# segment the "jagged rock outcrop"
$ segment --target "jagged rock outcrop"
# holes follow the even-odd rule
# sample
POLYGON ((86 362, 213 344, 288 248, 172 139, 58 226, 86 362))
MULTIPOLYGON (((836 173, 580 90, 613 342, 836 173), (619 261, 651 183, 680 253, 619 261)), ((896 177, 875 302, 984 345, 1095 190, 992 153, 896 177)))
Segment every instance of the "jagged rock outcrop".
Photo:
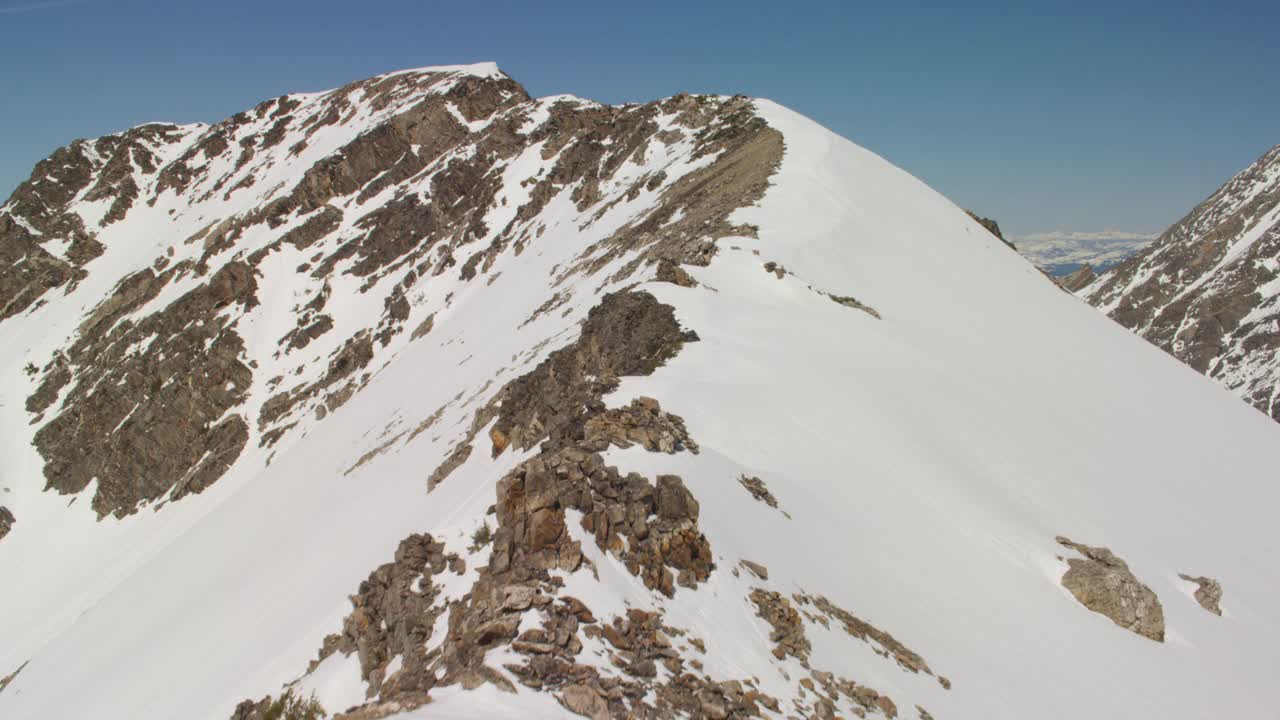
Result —
POLYGON ((1276 146, 1225 184, 1141 252, 1113 268, 1077 292, 1116 321, 1195 369, 1220 383, 1275 420, 1280 420, 1280 288, 1275 281, 1280 274, 1280 146, 1276 146))
POLYGON ((772 653, 780 660, 788 656, 792 656, 802 661, 807 661, 811 648, 810 642, 806 636, 801 615, 792 606, 788 599, 777 592, 758 589, 752 591, 750 598, 757 608, 757 614, 773 628, 769 639, 776 644, 772 653))
MULTIPOLYGON (((650 374, 697 335, 681 329, 670 309, 645 292, 632 291, 608 295, 588 316, 577 339, 499 391, 500 409, 479 412, 505 430, 492 436, 516 441, 494 444, 499 453, 516 442, 539 450, 496 483, 493 533, 483 532, 471 552, 489 546, 488 564, 476 568, 467 594, 446 598, 436 575, 467 573, 465 561, 429 535, 415 534, 402 540, 393 562, 378 567, 351 597, 352 608, 340 633, 327 637, 309 673, 335 653, 358 657, 368 701, 341 713, 342 718, 373 718, 426 705, 434 688, 458 684, 469 689, 487 683, 511 691, 511 678, 531 688, 554 693, 566 710, 590 718, 653 717, 747 718, 781 710, 781 701, 759 689, 757 678, 714 680, 702 671, 706 643, 667 623, 662 612, 630 608, 625 615, 602 619, 579 599, 563 592, 565 574, 600 572, 582 545, 590 542, 656 593, 672 598, 679 587, 696 588, 716 569, 710 544, 698 527, 701 505, 678 475, 657 475, 653 480, 606 465, 600 451, 637 445, 652 453, 698 452, 681 419, 665 412, 653 398, 640 397, 623 407, 605 408, 600 398, 618 385, 618 374, 650 374), (496 667, 488 658, 500 647, 522 659, 496 667), (590 645, 615 671, 582 657, 590 645), (448 633, 436 636, 443 618, 448 633)), ((794 701, 795 710, 830 719, 844 701, 859 718, 871 713, 896 718, 894 701, 870 687, 814 669, 796 685, 799 693, 823 691, 815 701, 794 701)), ((755 587, 746 598, 772 627, 773 656, 797 659, 809 671, 805 619, 780 592, 755 587)), ((825 599, 796 596, 865 641, 912 672, 930 672, 920 657, 825 599)), ((242 702, 236 711, 248 718, 293 696, 242 702)), ((757 580, 768 582, 769 571, 745 559, 741 563, 757 580)), ((760 489, 762 502, 773 499, 759 480, 743 486, 760 489)))
POLYGON ((429 535, 413 535, 401 542, 394 561, 375 570, 352 598, 353 612, 345 619, 342 633, 326 640, 316 664, 335 652, 359 655, 362 676, 369 685, 370 704, 349 710, 346 717, 377 717, 384 711, 409 709, 427 703, 431 688, 460 683, 469 688, 486 682, 509 688, 510 680, 484 660, 490 650, 505 645, 528 658, 524 664, 507 664, 506 669, 528 687, 560 691, 560 701, 571 711, 590 717, 618 717, 637 707, 666 716, 675 709, 724 708, 742 717, 758 715, 754 696, 684 674, 668 637, 680 631, 663 626, 660 615, 636 610, 603 626, 580 600, 559 594, 560 580, 550 572, 576 572, 586 561, 581 545, 567 526, 567 510, 581 514, 580 530, 652 589, 671 597, 677 586, 693 587, 714 569, 710 546, 697 527, 699 504, 677 475, 658 475, 655 483, 605 465, 597 450, 637 443, 651 452, 696 451, 679 418, 663 412, 655 400, 640 397, 625 408, 605 409, 599 398, 618 383, 617 374, 648 374, 694 336, 681 330, 670 310, 645 292, 609 294, 587 318, 578 340, 503 388, 499 425, 506 435, 531 445, 546 437, 539 452, 497 483, 490 557, 464 599, 445 603, 431 577, 447 571, 463 574, 466 564, 429 535), (583 638, 608 639, 631 680, 605 677, 574 659, 583 649, 583 638), (522 614, 542 612, 542 627, 519 632, 522 614), (655 662, 663 662, 677 679, 656 685, 655 662), (448 612, 448 633, 443 639, 432 637, 439 616, 448 612), (646 705, 644 696, 657 689, 657 705, 646 705), (392 659, 399 657, 395 673, 386 674, 392 659))
POLYGON ((1156 594, 1134 577, 1127 564, 1107 548, 1082 545, 1060 536, 1056 542, 1079 553, 1084 557, 1067 559, 1069 568, 1061 583, 1087 608, 1108 618, 1121 627, 1158 642, 1164 642, 1164 624, 1163 609, 1156 594))
POLYGON ((655 431, 671 449, 687 436, 682 426, 664 422, 657 414, 656 404, 639 403, 626 415, 633 427, 620 427, 621 415, 604 413, 598 398, 617 386, 619 376, 649 374, 687 342, 698 339, 696 333, 682 331, 668 309, 660 305, 652 295, 641 291, 610 295, 589 313, 578 343, 555 352, 532 372, 507 385, 496 397, 500 407, 491 434, 494 456, 507 448, 526 449, 546 439, 558 447, 582 440, 587 432, 603 441, 623 441, 646 442, 655 431), (593 416, 593 422, 588 425, 587 416, 593 416))
POLYGON ((1012 249, 1017 249, 1014 243, 1004 237, 997 222, 992 219, 980 216, 969 210, 964 210, 970 217, 990 233, 998 238, 1012 249))
POLYGON ((739 477, 739 482, 751 495, 755 499, 766 504, 772 508, 778 508, 778 502, 761 479, 757 477, 750 477, 743 475, 739 477))
MULTIPOLYGON (((52 287, 76 288, 97 267, 91 282, 110 288, 54 357, 42 361, 27 406, 34 415, 48 489, 75 494, 93 486, 93 508, 100 514, 122 515, 201 491, 222 476, 250 445, 272 447, 348 402, 394 351, 407 327, 420 340, 449 303, 451 293, 418 310, 415 305, 444 272, 466 282, 491 273, 494 263, 534 245, 547 226, 540 213, 562 193, 585 218, 581 228, 644 195, 652 211, 603 235, 573 264, 555 269, 554 294, 529 322, 569 301, 569 279, 610 266, 614 283, 655 265, 659 276, 687 287, 693 280, 679 265, 708 263, 718 236, 755 232, 727 220, 731 212, 760 198, 781 156, 781 137, 752 112, 748 99, 680 95, 660 102, 615 108, 569 99, 536 101, 502 72, 463 69, 399 73, 361 81, 328 93, 272 99, 213 126, 149 125, 91 142, 76 142, 41 163, 0 212, 0 321, 29 309, 52 287), (299 301, 275 345, 245 345, 245 328, 262 326, 258 289, 297 285, 299 301), (348 277, 381 298, 382 313, 366 324, 328 308, 334 285, 348 277), (138 225, 155 241, 153 254, 131 273, 107 277, 124 262, 106 244, 138 225), (678 173, 672 166, 632 177, 633 168, 653 157, 708 158, 678 173), (504 173, 517 159, 532 157, 543 166, 533 178, 504 173), (282 265, 278 258, 306 253, 301 264, 282 265), (85 264, 106 252, 110 263, 85 264)), ((653 358, 635 353, 591 360, 590 372, 627 373, 626 362, 660 362, 661 347, 653 358)), ((555 404, 575 399, 546 397, 534 424, 555 423, 555 404)), ((466 442, 452 456, 459 463, 469 451, 466 442)), ((496 432, 510 431, 507 410, 496 432)), ((434 485, 456 461, 432 476, 434 485)))
POLYGON ((1203 576, 1195 576, 1179 573, 1179 577, 1186 581, 1194 583, 1198 586, 1194 594, 1196 601, 1206 610, 1216 615, 1222 616, 1220 604, 1223 594, 1223 590, 1219 582, 1215 579, 1203 576))

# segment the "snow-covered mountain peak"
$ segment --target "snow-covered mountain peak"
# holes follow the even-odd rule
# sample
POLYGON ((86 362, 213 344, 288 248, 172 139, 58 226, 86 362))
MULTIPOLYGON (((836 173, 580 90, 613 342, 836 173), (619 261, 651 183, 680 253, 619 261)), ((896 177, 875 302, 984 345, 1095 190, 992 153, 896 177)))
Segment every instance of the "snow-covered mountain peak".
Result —
POLYGON ((1270 556, 1279 428, 1062 292, 964 211, 882 158, 771 101, 689 94, 620 108, 564 96, 534 100, 502 73, 482 67, 388 74, 328 92, 280 97, 208 127, 152 125, 66 147, 41 164, 0 213, 0 454, 0 578, 18 591, 0 598, 0 713, 7 717, 265 717, 307 699, 345 717, 1076 717, 1088 713, 1186 715, 1266 713, 1280 627, 1271 615, 1280 587, 1270 556))

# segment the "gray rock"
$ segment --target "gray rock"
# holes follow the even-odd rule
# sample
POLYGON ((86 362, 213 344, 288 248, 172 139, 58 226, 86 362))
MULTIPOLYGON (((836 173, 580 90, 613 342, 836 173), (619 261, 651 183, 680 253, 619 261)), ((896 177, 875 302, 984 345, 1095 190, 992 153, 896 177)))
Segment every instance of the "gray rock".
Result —
POLYGON ((741 565, 761 580, 767 580, 769 576, 768 569, 764 566, 749 560, 743 559, 741 561, 741 565))
POLYGON ((586 685, 578 684, 565 687, 561 693, 561 699, 565 707, 576 714, 598 720, 608 720, 610 716, 607 702, 596 690, 586 685))
POLYGON ((658 514, 661 518, 671 520, 681 520, 686 519, 697 520, 700 509, 699 505, 678 476, 670 475, 661 475, 656 478, 656 501, 658 514))
POLYGON ((1126 563, 1108 549, 1075 543, 1059 535, 1057 542, 1080 553, 1085 559, 1073 558, 1068 561, 1069 569, 1062 579, 1062 583, 1085 607, 1110 619, 1121 627, 1158 642, 1164 641, 1164 626, 1163 609, 1155 593, 1135 578, 1126 563))
POLYGON ((1215 579, 1203 576, 1195 577, 1180 573, 1179 577, 1184 580, 1195 583, 1199 586, 1193 595, 1198 603, 1206 610, 1220 616, 1222 615, 1220 604, 1223 593, 1220 583, 1215 579))

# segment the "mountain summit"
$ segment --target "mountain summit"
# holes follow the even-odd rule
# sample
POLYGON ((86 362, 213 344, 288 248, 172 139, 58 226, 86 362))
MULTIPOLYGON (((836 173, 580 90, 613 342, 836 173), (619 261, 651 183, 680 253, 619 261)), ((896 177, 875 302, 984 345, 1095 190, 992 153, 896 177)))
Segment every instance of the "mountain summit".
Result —
POLYGON ((766 99, 687 95, 616 108, 569 96, 534 99, 492 64, 407 70, 326 92, 278 97, 212 126, 149 125, 57 150, 0 210, 0 504, 0 679, 0 717, 13 718, 515 717, 1013 718, 1267 716, 1280 650, 1280 572, 1273 563, 1280 429, 1214 385, 1066 294, 953 203, 885 160, 766 99))

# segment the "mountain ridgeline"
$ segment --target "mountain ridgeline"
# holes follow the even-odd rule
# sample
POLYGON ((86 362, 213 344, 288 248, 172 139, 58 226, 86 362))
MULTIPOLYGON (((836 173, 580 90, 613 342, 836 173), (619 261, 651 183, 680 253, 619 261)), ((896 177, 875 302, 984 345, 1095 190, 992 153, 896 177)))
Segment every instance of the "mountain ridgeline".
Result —
POLYGON ((1276 146, 1234 177, 1141 252, 1075 291, 1121 324, 1242 397, 1247 402, 1280 423, 1280 146, 1276 146))
MULTIPOLYGON (((150 124, 58 149, 0 210, 0 579, 0 714, 6 718, 150 717, 269 718, 910 718, 1267 715, 1280 638, 1280 575, 1272 561, 1280 428, 1076 300, 1018 256, 994 222, 970 215, 894 165, 776 103, 739 96, 686 95, 614 107, 567 95, 535 99, 492 63, 393 72, 329 91, 281 96, 212 125, 150 124)), ((1114 269, 1083 291, 1154 327, 1192 290, 1251 284, 1255 296, 1183 302, 1205 330, 1174 332, 1183 349, 1227 328, 1242 328, 1206 368, 1274 353, 1256 295, 1274 284, 1257 219, 1274 215, 1274 175, 1268 164, 1188 228, 1219 227, 1174 266, 1129 278, 1175 276, 1186 288, 1127 301, 1114 269)))

